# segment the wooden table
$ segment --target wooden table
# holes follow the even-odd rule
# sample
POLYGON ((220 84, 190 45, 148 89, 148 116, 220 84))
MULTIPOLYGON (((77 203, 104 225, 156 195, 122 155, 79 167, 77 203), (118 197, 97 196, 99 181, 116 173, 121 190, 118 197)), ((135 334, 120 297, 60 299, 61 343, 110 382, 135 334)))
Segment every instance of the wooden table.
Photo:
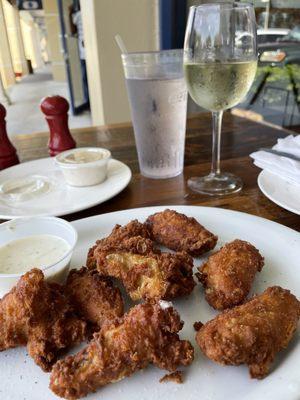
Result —
MULTIPOLYGON (((112 153, 113 157, 122 161, 130 167, 133 173, 132 180, 126 189, 114 198, 104 203, 86 210, 66 216, 66 220, 73 220, 90 216, 129 208, 160 205, 196 205, 220 207, 245 212, 266 218, 300 231, 300 217, 290 212, 285 210, 268 200, 260 191, 257 184, 257 177, 260 170, 254 166, 248 154, 260 148, 273 145, 277 138, 284 137, 291 132, 281 128, 251 121, 228 113, 224 114, 222 148, 222 169, 238 175, 243 179, 244 187, 240 193, 222 198, 214 198, 190 192, 186 184, 188 178, 194 176, 200 176, 208 173, 210 169, 211 151, 211 116, 205 113, 188 119, 185 159, 185 166, 184 173, 175 178, 163 180, 156 180, 145 178, 139 174, 138 164, 132 126, 127 124, 75 129, 72 132, 77 142, 78 147, 87 146, 99 146, 108 148, 112 153)), ((48 156, 47 144, 48 132, 27 135, 20 135, 14 140, 21 162, 48 156)))

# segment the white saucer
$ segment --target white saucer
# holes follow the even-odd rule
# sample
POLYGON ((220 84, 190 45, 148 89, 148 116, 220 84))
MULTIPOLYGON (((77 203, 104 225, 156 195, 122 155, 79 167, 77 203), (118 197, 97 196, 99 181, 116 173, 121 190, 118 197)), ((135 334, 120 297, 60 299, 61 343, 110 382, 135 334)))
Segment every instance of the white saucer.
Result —
POLYGON ((131 171, 128 166, 121 162, 113 159, 109 161, 108 168, 108 177, 104 182, 98 185, 86 187, 73 187, 67 185, 61 172, 55 164, 54 159, 50 158, 45 158, 20 164, 4 170, 0 172, 0 185, 6 180, 14 178, 22 178, 34 174, 43 175, 53 183, 49 191, 34 198, 26 201, 15 203, 9 203, 5 202, 0 199, 0 218, 5 219, 10 219, 19 217, 42 216, 60 216, 80 211, 104 202, 120 193, 128 184, 131 178, 131 171))
POLYGON ((272 173, 264 169, 258 176, 258 185, 263 194, 267 197, 272 201, 283 208, 296 214, 300 215, 300 186, 289 182, 279 176, 272 173))

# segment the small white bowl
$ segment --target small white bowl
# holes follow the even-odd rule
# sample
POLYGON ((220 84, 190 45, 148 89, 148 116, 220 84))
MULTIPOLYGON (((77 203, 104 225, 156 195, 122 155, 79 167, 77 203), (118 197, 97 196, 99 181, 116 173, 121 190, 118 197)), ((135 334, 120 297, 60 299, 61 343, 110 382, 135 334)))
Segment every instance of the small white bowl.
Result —
MULTIPOLYGON (((36 265, 35 267, 42 270, 46 278, 59 283, 63 282, 66 277, 69 267, 70 262, 78 237, 77 232, 73 226, 63 219, 52 217, 34 217, 30 218, 19 218, 0 224, 0 247, 12 241, 35 235, 51 235, 59 237, 63 239, 69 244, 69 248, 61 258, 55 263, 44 268, 42 266, 36 265)), ((9 292, 19 279, 25 272, 14 274, 0 274, 0 297, 9 292)))
POLYGON ((101 183, 106 179, 108 162, 111 157, 110 151, 104 148, 90 147, 72 149, 61 153, 55 157, 56 162, 63 174, 68 185, 79 187, 96 185, 101 183))

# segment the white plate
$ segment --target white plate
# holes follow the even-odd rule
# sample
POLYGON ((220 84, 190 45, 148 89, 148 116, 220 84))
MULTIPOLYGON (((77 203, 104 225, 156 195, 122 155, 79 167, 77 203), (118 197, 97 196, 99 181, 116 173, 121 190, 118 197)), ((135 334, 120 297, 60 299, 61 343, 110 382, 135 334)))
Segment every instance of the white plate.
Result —
POLYGON ((67 185, 61 172, 56 165, 53 158, 45 158, 20 164, 4 170, 0 174, 0 184, 9 179, 14 178, 21 178, 29 175, 36 174, 45 176, 54 183, 49 192, 35 198, 19 203, 11 204, 6 204, 0 200, 0 218, 5 219, 9 219, 26 216, 60 216, 80 211, 104 202, 115 196, 123 190, 128 184, 131 178, 131 170, 123 163, 114 159, 109 161, 108 168, 108 177, 104 182, 98 185, 86 187, 74 187, 67 185))
POLYGON ((291 183, 277 175, 265 170, 263 170, 258 177, 258 186, 265 196, 278 205, 287 210, 300 215, 300 185, 298 185, 291 183))
MULTIPOLYGON (((204 322, 218 314, 205 302, 201 286, 197 285, 189 297, 173 302, 185 323, 180 337, 190 339, 195 346, 195 359, 192 365, 185 370, 184 384, 166 383, 160 385, 159 380, 166 372, 152 366, 121 381, 107 386, 88 396, 89 400, 101 399, 106 400, 128 399, 133 400, 152 400, 156 399, 173 400, 225 400, 300 400, 300 344, 298 332, 286 351, 282 351, 277 357, 271 374, 263 380, 250 380, 246 366, 222 367, 212 362, 203 356, 195 344, 193 323, 200 320, 204 322)), ((171 206, 169 207, 196 218, 209 229, 219 235, 218 246, 236 238, 248 240, 260 249, 265 258, 265 266, 262 272, 257 275, 253 292, 262 292, 266 287, 277 284, 289 289, 300 298, 300 234, 290 229, 270 221, 246 214, 217 208, 171 206)), ((54 400, 58 398, 48 389, 49 374, 45 374, 32 361, 23 348, 6 351, 0 354, 0 398, 7 400, 54 400)), ((95 240, 108 234, 116 223, 124 224, 135 218, 142 221, 149 215, 167 207, 151 207, 121 211, 80 220, 73 223, 79 234, 78 242, 72 258, 72 267, 79 267, 85 263, 86 255, 89 247, 94 244, 95 240)), ((196 265, 203 261, 198 259, 196 265)))

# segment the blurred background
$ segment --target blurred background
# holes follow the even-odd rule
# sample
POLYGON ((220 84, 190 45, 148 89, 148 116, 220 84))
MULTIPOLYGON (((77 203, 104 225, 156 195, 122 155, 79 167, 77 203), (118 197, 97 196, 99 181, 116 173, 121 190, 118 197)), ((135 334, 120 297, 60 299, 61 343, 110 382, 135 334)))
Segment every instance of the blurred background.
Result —
MULTIPOLYGON (((9 135, 13 135, 48 130, 39 108, 40 100, 47 95, 60 94, 70 101, 70 128, 98 125, 123 123, 131 120, 119 50, 113 38, 117 33, 121 35, 129 51, 146 51, 182 47, 188 10, 190 6, 214 1, 184 0, 31 0, 0 0, 0 101, 8 110, 7 122, 9 135)), ((246 99, 230 112, 252 119, 263 120, 300 132, 300 0, 254 0, 258 30, 259 65, 255 81, 246 99)), ((204 112, 189 99, 188 113, 204 112)))

